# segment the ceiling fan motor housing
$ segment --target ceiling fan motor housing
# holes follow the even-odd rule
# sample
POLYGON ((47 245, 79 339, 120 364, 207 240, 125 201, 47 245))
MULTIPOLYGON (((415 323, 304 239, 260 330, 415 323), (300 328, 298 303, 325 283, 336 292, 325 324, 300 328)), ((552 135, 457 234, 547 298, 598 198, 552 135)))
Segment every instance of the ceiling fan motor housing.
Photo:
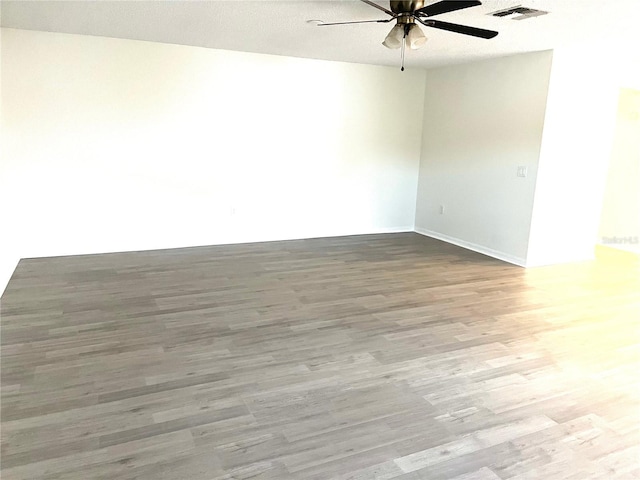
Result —
POLYGON ((424 0, 392 0, 390 3, 391 11, 397 14, 406 13, 411 13, 418 9, 422 8, 424 5, 424 0))

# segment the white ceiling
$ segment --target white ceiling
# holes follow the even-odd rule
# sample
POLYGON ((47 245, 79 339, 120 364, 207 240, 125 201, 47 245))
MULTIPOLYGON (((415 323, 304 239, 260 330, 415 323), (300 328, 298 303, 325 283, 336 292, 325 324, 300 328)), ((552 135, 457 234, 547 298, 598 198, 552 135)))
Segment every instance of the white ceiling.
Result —
MULTIPOLYGON (((132 39, 260 53, 381 65, 399 65, 399 51, 387 49, 380 44, 393 24, 370 24, 324 27, 308 24, 307 20, 318 19, 327 22, 386 18, 385 14, 357 0, 314 1, 310 0, 160 1, 95 0, 65 1, 1 1, 1 23, 3 27, 132 39)), ((407 66, 429 67, 579 44, 605 44, 617 49, 611 54, 620 53, 621 47, 631 62, 640 62, 640 0, 485 0, 481 6, 441 15, 437 19, 500 31, 497 38, 486 40, 423 27, 429 40, 423 49, 407 53, 407 66), (487 13, 517 5, 549 11, 548 15, 522 20, 490 17, 487 13)), ((389 8, 388 1, 377 2, 389 8)))

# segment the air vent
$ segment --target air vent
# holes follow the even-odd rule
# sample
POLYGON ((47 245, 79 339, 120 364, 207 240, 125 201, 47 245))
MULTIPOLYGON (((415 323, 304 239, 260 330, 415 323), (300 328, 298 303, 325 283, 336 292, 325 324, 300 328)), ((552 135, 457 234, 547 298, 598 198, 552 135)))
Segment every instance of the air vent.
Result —
POLYGON ((514 20, 520 20, 539 16, 544 15, 548 13, 547 11, 538 10, 520 6, 515 6, 517 7, 513 7, 489 13, 489 15, 496 17, 509 17, 514 20))

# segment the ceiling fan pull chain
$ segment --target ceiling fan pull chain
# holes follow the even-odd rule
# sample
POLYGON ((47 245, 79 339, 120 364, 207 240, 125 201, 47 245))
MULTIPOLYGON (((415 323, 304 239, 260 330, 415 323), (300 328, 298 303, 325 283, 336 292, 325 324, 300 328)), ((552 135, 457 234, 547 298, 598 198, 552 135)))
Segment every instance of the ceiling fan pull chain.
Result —
POLYGON ((403 36, 402 42, 401 53, 401 70, 402 72, 405 70, 404 66, 405 60, 405 56, 406 36, 406 32, 403 36))

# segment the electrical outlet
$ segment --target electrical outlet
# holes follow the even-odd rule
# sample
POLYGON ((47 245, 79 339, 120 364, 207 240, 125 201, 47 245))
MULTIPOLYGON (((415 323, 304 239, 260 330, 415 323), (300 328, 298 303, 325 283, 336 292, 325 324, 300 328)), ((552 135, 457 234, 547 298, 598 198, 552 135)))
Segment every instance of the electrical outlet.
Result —
POLYGON ((440 205, 439 212, 440 214, 444 214, 444 205, 440 205))
POLYGON ((520 177, 527 177, 527 167, 525 166, 518 166, 517 169, 517 176, 520 177))

